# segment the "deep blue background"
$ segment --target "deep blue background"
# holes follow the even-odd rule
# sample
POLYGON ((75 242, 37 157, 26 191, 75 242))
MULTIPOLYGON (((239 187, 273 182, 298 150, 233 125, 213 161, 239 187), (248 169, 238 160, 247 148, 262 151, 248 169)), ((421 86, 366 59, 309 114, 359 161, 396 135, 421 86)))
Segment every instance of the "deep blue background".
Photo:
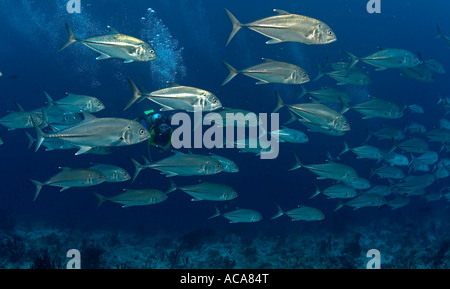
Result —
MULTIPOLYGON (((0 115, 5 115, 19 103, 28 111, 45 105, 44 89, 56 100, 68 92, 96 96, 105 103, 106 109, 96 116, 134 118, 144 110, 158 107, 149 101, 144 101, 123 113, 123 108, 131 96, 131 90, 126 80, 127 76, 150 91, 165 87, 164 81, 172 81, 209 90, 217 95, 225 106, 270 113, 276 105, 274 91, 278 90, 287 104, 294 102, 301 90, 298 86, 256 85, 254 79, 239 75, 224 87, 220 85, 228 73, 222 64, 223 59, 239 70, 259 63, 263 57, 301 65, 314 78, 317 74, 317 64, 324 65, 327 57, 332 61, 348 60, 343 50, 350 51, 358 56, 366 56, 381 47, 402 48, 421 53, 425 58, 434 57, 449 70, 450 51, 443 39, 434 39, 437 24, 450 36, 449 4, 442 1, 382 1, 382 14, 367 14, 365 1, 355 0, 277 1, 257 0, 235 1, 166 0, 152 1, 82 1, 82 13, 78 15, 66 13, 64 1, 0 1, 0 70, 4 75, 0 80, 0 115), (226 48, 225 44, 232 26, 223 9, 228 8, 243 24, 272 15, 275 8, 320 19, 329 25, 337 35, 338 41, 330 45, 310 46, 297 43, 266 45, 267 38, 246 28, 241 29, 226 48), (118 60, 96 61, 97 54, 78 42, 61 52, 57 50, 67 39, 64 22, 69 23, 77 37, 90 37, 106 33, 108 24, 122 33, 139 37, 170 50, 162 56, 162 72, 155 70, 156 63, 139 63, 125 64, 118 60), (166 64, 175 65, 177 73, 164 78, 166 64), (157 39, 146 39, 145 35, 155 35, 155 30, 162 32, 157 39), (149 13, 150 6, 156 13, 149 13)), ((388 208, 370 208, 352 211, 351 207, 332 212, 337 203, 322 196, 309 200, 315 182, 323 189, 332 182, 315 180, 315 176, 307 170, 286 171, 294 164, 291 152, 295 150, 304 164, 325 162, 327 151, 334 156, 342 150, 344 138, 351 147, 362 144, 367 135, 367 129, 381 128, 383 124, 393 124, 402 127, 414 120, 430 129, 438 125, 445 112, 436 104, 439 94, 448 95, 448 74, 436 75, 434 83, 424 83, 401 76, 398 70, 374 71, 373 67, 361 63, 357 66, 368 72, 374 83, 366 87, 344 87, 354 96, 354 103, 362 102, 370 95, 389 99, 401 105, 417 103, 424 107, 425 115, 407 113, 402 119, 391 121, 377 119, 361 121, 361 114, 351 111, 346 114, 353 129, 343 137, 333 137, 309 132, 310 142, 302 145, 281 144, 279 157, 274 160, 261 160, 253 155, 231 150, 213 151, 236 161, 241 171, 237 174, 220 174, 199 178, 174 178, 176 184, 192 184, 200 180, 226 183, 236 188, 240 196, 233 201, 217 204, 224 212, 239 207, 259 210, 265 219, 261 223, 235 225, 247 229, 311 226, 318 228, 329 228, 344 222, 370 222, 381 216, 397 220, 417 218, 446 206, 444 201, 431 204, 416 198, 408 207, 393 212, 388 208), (270 222, 270 218, 276 211, 276 204, 287 210, 301 204, 315 206, 325 211, 326 219, 318 224, 291 223, 286 217, 270 222)), ((229 227, 225 219, 206 220, 214 211, 214 203, 191 202, 189 196, 180 191, 173 192, 167 201, 158 205, 122 209, 118 204, 106 202, 96 211, 97 199, 90 193, 94 191, 111 196, 119 193, 125 188, 148 188, 167 189, 170 182, 156 170, 144 170, 135 183, 103 184, 94 188, 73 188, 60 193, 56 187, 44 187, 37 200, 33 203, 34 187, 27 179, 46 180, 59 171, 58 166, 87 167, 91 162, 116 164, 126 168, 131 174, 135 171, 128 158, 137 158, 148 153, 144 144, 114 150, 114 154, 107 156, 84 155, 74 156, 74 151, 27 150, 27 139, 21 130, 9 131, 2 126, 0 132, 5 144, 0 147, 0 207, 9 209, 17 219, 30 223, 96 230, 102 228, 125 229, 153 232, 161 231, 180 232, 206 227, 229 227)), ((344 163, 354 166, 362 177, 368 177, 373 161, 357 160, 351 152, 343 156, 344 163)), ((325 77, 318 81, 309 83, 305 86, 312 90, 335 85, 335 80, 325 77)), ((370 143, 386 150, 392 146, 389 141, 375 141, 370 143)), ((428 190, 436 190, 446 185, 446 180, 441 180, 428 190)), ((153 158, 158 159, 171 155, 153 151, 153 158)), ((287 111, 281 111, 281 121, 288 119, 287 111)), ((291 126, 306 131, 299 123, 291 126)), ((197 153, 208 153, 208 150, 193 150, 197 153)), ((438 144, 431 144, 432 149, 439 150, 438 144)), ((444 150, 439 156, 448 157, 444 150)))

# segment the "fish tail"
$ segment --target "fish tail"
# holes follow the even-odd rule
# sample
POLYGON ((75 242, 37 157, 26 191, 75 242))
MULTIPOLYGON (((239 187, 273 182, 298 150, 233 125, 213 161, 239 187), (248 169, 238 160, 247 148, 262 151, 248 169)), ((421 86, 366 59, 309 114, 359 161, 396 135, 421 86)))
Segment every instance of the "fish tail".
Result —
POLYGON ((340 200, 339 199, 338 204, 334 210, 334 212, 335 212, 344 206, 343 202, 340 200))
POLYGON ((224 61, 222 61, 222 62, 227 69, 229 70, 229 74, 228 75, 221 85, 223 85, 222 86, 226 84, 232 79, 240 72, 236 70, 236 69, 229 64, 224 61))
POLYGON ((435 38, 441 38, 442 36, 443 35, 441 30, 439 26, 437 24, 436 28, 437 26, 437 35, 436 33, 435 38))
POLYGON ((143 95, 139 90, 133 81, 129 78, 128 77, 128 81, 133 91, 133 96, 131 100, 128 103, 124 109, 125 110, 126 110, 134 103, 138 100, 142 98, 143 95))
POLYGON ((178 189, 178 188, 175 183, 172 179, 169 179, 170 185, 169 189, 164 193, 167 194, 168 194, 178 189))
POLYGON ((28 132, 24 131, 24 132, 27 137, 29 141, 27 148, 28 149, 30 149, 33 144, 33 143, 37 140, 33 138, 28 132))
MULTIPOLYGON (((36 130, 37 134, 36 148, 35 151, 39 151, 38 150, 44 140, 47 136, 42 130, 36 123, 33 116, 30 116, 31 120, 31 121, 33 125, 36 130)), ((43 109, 42 111, 43 115, 45 113, 43 109)), ((46 114, 45 115, 46 117, 46 114)))
POLYGON ((36 189, 33 201, 35 201, 39 194, 44 184, 40 182, 35 180, 29 179, 30 182, 36 186, 36 189))
POLYGON ((275 91, 276 96, 277 100, 277 105, 273 112, 274 113, 278 111, 280 109, 285 106, 285 105, 282 100, 281 97, 277 91, 275 91))
POLYGON ((65 25, 67 32, 69 36, 69 38, 67 42, 59 49, 59 52, 63 50, 69 46, 73 43, 79 40, 75 38, 75 36, 67 22, 65 25))
POLYGON ((349 71, 358 63, 360 59, 351 53, 347 51, 343 51, 352 59, 352 61, 349 66, 348 65, 347 71, 349 71))
POLYGON ((350 149, 350 148, 344 139, 344 148, 340 154, 339 155, 339 156, 349 151, 350 149))
POLYGON ((296 98, 299 99, 303 97, 303 96, 309 93, 309 92, 302 84, 301 86, 302 90, 301 94, 296 98))
POLYGON ((295 152, 293 153, 296 163, 293 167, 289 169, 289 171, 293 171, 294 170, 302 167, 303 166, 302 164, 295 153, 295 152))
POLYGON ((278 212, 270 219, 272 220, 277 218, 283 215, 284 215, 284 211, 281 209, 279 205, 276 205, 278 210, 278 212))
POLYGON ((220 210, 215 206, 215 214, 214 214, 207 219, 210 219, 220 216, 221 214, 220 210))
POLYGON ((107 198, 99 194, 100 193, 93 192, 93 193, 99 200, 99 201, 97 205, 96 209, 98 209, 102 203, 106 200, 107 200, 107 198))
POLYGON ((315 189, 315 193, 314 191, 313 195, 312 195, 308 198, 311 199, 320 194, 321 192, 319 188, 315 183, 314 185, 315 189))
POLYGON ((288 112, 290 115, 290 119, 283 124, 284 125, 285 125, 289 124, 298 120, 294 113, 290 110, 288 110, 288 112))
POLYGON ((130 159, 130 160, 134 166, 135 167, 135 171, 132 179, 132 182, 134 182, 141 170, 145 168, 145 165, 140 164, 140 163, 135 160, 131 158, 130 159))
POLYGON ((368 135, 364 142, 365 143, 367 143, 372 136, 372 132, 368 129, 367 128, 368 135))
POLYGON ((325 75, 325 74, 322 67, 318 64, 317 65, 318 71, 318 75, 312 80, 315 81, 319 79, 325 75))
POLYGON ((229 18, 232 23, 233 27, 228 39, 226 46, 228 45, 228 44, 234 36, 242 27, 242 25, 234 16, 229 10, 225 9, 226 12, 229 18))

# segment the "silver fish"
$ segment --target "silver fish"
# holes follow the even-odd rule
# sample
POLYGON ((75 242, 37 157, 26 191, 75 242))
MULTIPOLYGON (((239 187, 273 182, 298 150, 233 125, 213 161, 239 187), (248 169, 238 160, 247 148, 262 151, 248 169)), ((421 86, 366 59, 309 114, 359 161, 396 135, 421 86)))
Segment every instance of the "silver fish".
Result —
POLYGON ((417 157, 411 156, 411 163, 416 162, 420 162, 424 163, 428 165, 432 165, 436 163, 439 159, 439 156, 437 152, 433 151, 428 151, 417 157))
POLYGON ((364 115, 363 119, 367 119, 377 117, 375 118, 396 119, 403 117, 403 110, 396 104, 388 100, 379 98, 372 97, 371 99, 362 103, 349 107, 347 108, 355 110, 364 115))
POLYGON ((97 193, 93 193, 98 197, 99 201, 97 208, 105 201, 109 201, 121 204, 123 205, 122 208, 134 206, 140 206, 156 204, 164 201, 168 198, 166 194, 161 191, 153 189, 146 189, 134 190, 126 189, 124 193, 111 197, 106 197, 101 195, 97 193))
POLYGON ((41 117, 37 115, 32 112, 28 112, 23 109, 17 102, 16 105, 19 111, 13 111, 8 114, 0 119, 0 124, 1 124, 8 128, 8 130, 22 129, 29 128, 33 127, 32 118, 38 126, 42 125, 44 121, 41 117))
POLYGON ((428 143, 424 140, 419 138, 413 137, 410 138, 399 143, 394 144, 403 151, 405 152, 418 153, 425 153, 429 151, 429 147, 428 143))
POLYGON ((306 122, 301 122, 301 124, 307 127, 309 132, 315 132, 333 136, 343 136, 345 133, 345 131, 340 131, 332 129, 327 128, 323 128, 322 126, 312 123, 306 122))
POLYGON ((183 110, 189 112, 193 112, 196 106, 200 108, 203 111, 213 111, 222 107, 220 100, 211 92, 198 88, 174 84, 170 87, 162 89, 149 93, 141 93, 137 87, 131 79, 128 80, 133 91, 133 97, 126 106, 124 110, 128 109, 132 104, 143 97, 144 97, 162 106, 161 111, 174 110, 183 110))
POLYGON ((373 134, 375 136, 379 139, 383 139, 392 140, 392 139, 397 140, 401 140, 405 138, 406 136, 403 130, 399 128, 391 126, 386 126, 374 132, 369 132, 368 138, 364 141, 367 142, 373 134))
POLYGON ((338 185, 333 185, 321 191, 315 184, 315 192, 310 198, 310 199, 316 196, 321 193, 332 199, 341 199, 352 198, 357 196, 357 193, 355 189, 349 186, 340 184, 336 184, 338 185))
POLYGON ((105 182, 123 182, 128 180, 132 178, 130 176, 124 169, 120 167, 115 165, 105 164, 94 164, 88 168, 91 169, 96 170, 103 174, 106 178, 105 182))
POLYGON ((446 42, 449 47, 450 45, 450 37, 444 35, 441 30, 439 26, 437 26, 437 33, 435 37, 436 38, 443 38, 446 42))
POLYGON ((318 65, 319 72, 314 81, 319 80, 322 76, 326 75, 332 78, 338 82, 337 85, 352 85, 363 86, 368 85, 372 82, 368 74, 358 68, 354 67, 349 69, 343 70, 337 70, 329 72, 324 72, 322 68, 318 65))
POLYGON ((155 169, 160 171, 168 177, 177 176, 209 175, 216 174, 223 171, 223 166, 218 160, 210 156, 195 154, 185 154, 178 151, 174 151, 174 155, 158 161, 151 163, 145 158, 145 164, 141 164, 131 158, 131 160, 136 169, 133 178, 133 182, 142 169, 150 168, 155 169))
POLYGON ((285 212, 277 205, 278 212, 271 218, 272 220, 277 218, 283 215, 286 215, 290 217, 293 221, 297 221, 301 220, 306 221, 315 221, 322 220, 326 217, 325 216, 322 211, 316 208, 311 207, 307 206, 298 206, 300 207, 285 212))
POLYGON ((215 183, 207 182, 202 182, 198 184, 186 186, 177 186, 171 179, 171 187, 167 193, 177 189, 181 190, 193 197, 192 201, 200 201, 204 200, 215 201, 225 201, 235 199, 238 195, 235 189, 227 185, 215 183))
POLYGON ((397 179, 403 179, 405 176, 403 170, 397 167, 392 165, 392 166, 385 165, 379 168, 372 168, 371 171, 371 177, 375 174, 379 176, 380 178, 397 179))
POLYGON ((75 113, 66 111, 59 107, 50 103, 48 106, 33 110, 33 113, 41 118, 47 117, 46 118, 45 122, 53 128, 56 128, 60 130, 79 123, 83 120, 83 115, 80 113, 75 113), (45 111, 45 115, 41 112, 44 110, 45 111))
POLYGON ((278 83, 285 84, 301 84, 309 82, 309 76, 306 71, 302 68, 296 65, 284 62, 276 61, 267 58, 263 58, 264 63, 260 64, 241 70, 237 70, 229 64, 223 61, 224 66, 229 70, 229 74, 223 82, 222 85, 226 84, 238 74, 243 74, 253 78, 259 80, 256 84, 278 83))
POLYGON ((226 8, 225 10, 233 26, 232 32, 231 32, 226 45, 229 43, 234 36, 242 27, 246 27, 263 35, 270 38, 265 44, 271 44, 285 42, 298 42, 306 44, 328 44, 336 41, 337 40, 336 36, 329 26, 321 21, 310 17, 294 14, 278 9, 274 9, 277 15, 258 20, 247 24, 241 24, 226 8))
POLYGON ((400 68, 401 72, 401 75, 403 75, 411 78, 417 80, 427 83, 430 83, 434 81, 434 79, 432 71, 423 63, 422 63, 418 65, 417 66, 404 68, 400 68))
POLYGON ((44 140, 44 139, 53 138, 61 139, 71 144, 78 146, 80 150, 75 154, 78 155, 86 152, 94 147, 117 146, 123 146, 137 144, 149 138, 150 134, 143 125, 135 121, 121 118, 96 118, 93 116, 83 112, 85 120, 74 126, 57 132, 49 133, 44 133, 39 127, 35 125, 38 135, 38 139, 36 147, 36 152, 44 140))
POLYGON ((211 153, 210 155, 211 157, 216 159, 217 160, 222 164, 223 168, 223 172, 231 173, 235 173, 239 172, 239 167, 231 160, 227 158, 213 154, 211 153))
POLYGON ((387 204, 390 208, 391 206, 391 210, 395 210, 399 208, 403 207, 409 204, 410 202, 410 198, 408 197, 397 197, 397 198, 387 201, 386 205, 387 204))
POLYGON ((411 133, 423 133, 427 131, 426 127, 423 125, 416 122, 413 122, 407 126, 406 127, 405 129, 409 131, 411 133))
POLYGON ((379 207, 387 203, 383 196, 376 194, 372 194, 366 193, 360 195, 355 198, 348 201, 344 203, 340 203, 335 209, 334 211, 336 211, 342 207, 343 205, 350 206, 354 208, 354 210, 364 207, 379 207))
POLYGON ((151 45, 141 40, 131 36, 121 34, 109 26, 108 27, 110 33, 106 35, 83 39, 76 38, 74 34, 67 23, 65 23, 66 29, 70 39, 58 50, 61 51, 70 45, 75 42, 80 42, 101 55, 95 59, 100 60, 112 58, 117 58, 124 59, 126 64, 134 61, 145 62, 154 60, 158 57, 151 45))
POLYGON ((449 129, 441 128, 437 128, 424 133, 424 134, 430 141, 437 142, 446 143, 450 142, 450 131, 449 129))
POLYGON ((36 187, 36 189, 33 201, 37 198, 43 186, 47 185, 54 186, 62 187, 61 191, 65 190, 72 187, 82 187, 91 186, 95 185, 100 184, 106 180, 106 177, 98 171, 91 169, 77 169, 61 167, 62 171, 52 177, 43 183, 35 180, 29 179, 36 187))
POLYGON ((327 129, 341 131, 345 132, 350 130, 350 126, 348 120, 342 114, 327 106, 319 103, 304 103, 300 104, 288 105, 284 104, 278 92, 276 92, 276 96, 278 104, 274 111, 275 112, 284 107, 288 108, 292 113, 301 117, 302 121, 312 123, 322 127, 322 128, 327 129))
POLYGON ((331 179, 341 181, 351 181, 359 177, 357 173, 356 170, 351 167, 344 164, 333 162, 332 161, 323 164, 303 165, 300 161, 294 152, 295 161, 296 159, 296 164, 289 170, 291 171, 303 167, 318 175, 318 179, 331 179))
POLYGON ((240 208, 230 212, 222 213, 220 211, 216 206, 215 209, 216 213, 207 219, 209 219, 214 218, 219 216, 223 216, 224 217, 230 221, 230 223, 240 223, 257 222, 261 221, 262 217, 262 216, 258 211, 251 209, 242 209, 240 208))
POLYGON ((98 99, 94 97, 90 96, 83 95, 79 95, 68 93, 67 96, 62 98, 55 101, 49 96, 47 92, 44 93, 49 103, 54 105, 66 111, 74 113, 86 112, 91 113, 95 113, 100 111, 105 108, 104 104, 98 99))
POLYGON ((395 49, 383 49, 363 58, 359 58, 349 52, 345 52, 351 57, 352 61, 348 69, 352 68, 358 61, 362 61, 378 68, 375 70, 383 70, 389 68, 402 68, 413 67, 418 65, 422 62, 418 57, 411 52, 407 50, 393 48, 395 49))
POLYGON ((389 186, 381 185, 377 185, 370 188, 370 189, 364 192, 365 193, 373 194, 377 194, 383 196, 387 196, 392 194, 391 187, 389 186))
POLYGON ((429 59, 422 60, 429 70, 436 73, 443 74, 445 73, 445 69, 444 66, 435 59, 431 57, 432 58, 427 58, 429 59))
POLYGON ((394 185, 397 188, 403 191, 413 191, 423 189, 433 184, 436 180, 433 174, 423 174, 425 175, 415 176, 411 175, 406 178, 400 182, 394 185))
POLYGON ((281 129, 274 131, 270 132, 271 136, 273 136, 277 138, 280 142, 299 143, 305 143, 309 141, 309 139, 307 135, 301 131, 289 128, 283 127, 281 129))
POLYGON ((305 95, 309 94, 316 99, 320 101, 325 102, 341 103, 344 105, 348 105, 348 104, 351 100, 350 96, 346 91, 333 88, 328 88, 312 91, 308 91, 303 85, 302 87, 302 91, 298 98, 300 98, 305 95))
POLYGON ((409 161, 407 157, 405 155, 391 151, 382 151, 383 157, 383 159, 387 162, 392 165, 399 166, 407 166, 409 165, 409 161))
POLYGON ((373 146, 369 145, 365 145, 357 147, 351 148, 348 145, 344 140, 344 147, 343 151, 338 155, 341 155, 349 151, 351 151, 355 154, 356 154, 358 158, 373 159, 378 160, 382 159, 382 155, 381 150, 373 146))
POLYGON ((361 190, 368 189, 372 186, 369 180, 366 179, 361 177, 358 177, 354 179, 349 181, 344 181, 343 183, 346 185, 351 187, 355 189, 361 190))

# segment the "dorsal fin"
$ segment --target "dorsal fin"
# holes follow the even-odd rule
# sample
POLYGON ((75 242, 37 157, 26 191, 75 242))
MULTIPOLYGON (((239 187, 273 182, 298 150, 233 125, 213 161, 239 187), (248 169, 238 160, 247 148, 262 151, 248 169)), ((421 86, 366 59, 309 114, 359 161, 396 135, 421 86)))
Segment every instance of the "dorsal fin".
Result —
POLYGON ((96 117, 95 116, 91 114, 86 112, 82 112, 83 118, 84 118, 83 121, 84 122, 90 121, 96 119, 96 117))
POLYGON ((277 9, 273 9, 273 11, 280 15, 289 15, 292 14, 284 10, 277 9))
POLYGON ((274 60, 267 58, 263 58, 261 59, 265 62, 274 62, 274 60))
POLYGON ((19 111, 21 112, 25 112, 25 111, 22 106, 18 103, 16 102, 15 104, 19 111))
POLYGON ((167 82, 170 87, 176 87, 181 86, 179 84, 172 82, 169 81, 167 82))
POLYGON ((109 33, 112 34, 121 34, 119 32, 110 26, 108 24, 107 28, 109 29, 109 33))

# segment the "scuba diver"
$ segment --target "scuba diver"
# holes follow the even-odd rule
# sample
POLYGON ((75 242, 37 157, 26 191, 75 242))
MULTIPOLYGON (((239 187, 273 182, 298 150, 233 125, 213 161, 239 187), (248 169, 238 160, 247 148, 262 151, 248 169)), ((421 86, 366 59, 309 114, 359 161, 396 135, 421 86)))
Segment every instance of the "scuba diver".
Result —
POLYGON ((168 117, 156 112, 153 110, 144 111, 144 115, 140 116, 136 120, 144 126, 148 130, 150 134, 150 138, 148 140, 148 145, 164 150, 168 150, 171 145, 171 138, 173 130, 171 127, 170 121, 168 117))

